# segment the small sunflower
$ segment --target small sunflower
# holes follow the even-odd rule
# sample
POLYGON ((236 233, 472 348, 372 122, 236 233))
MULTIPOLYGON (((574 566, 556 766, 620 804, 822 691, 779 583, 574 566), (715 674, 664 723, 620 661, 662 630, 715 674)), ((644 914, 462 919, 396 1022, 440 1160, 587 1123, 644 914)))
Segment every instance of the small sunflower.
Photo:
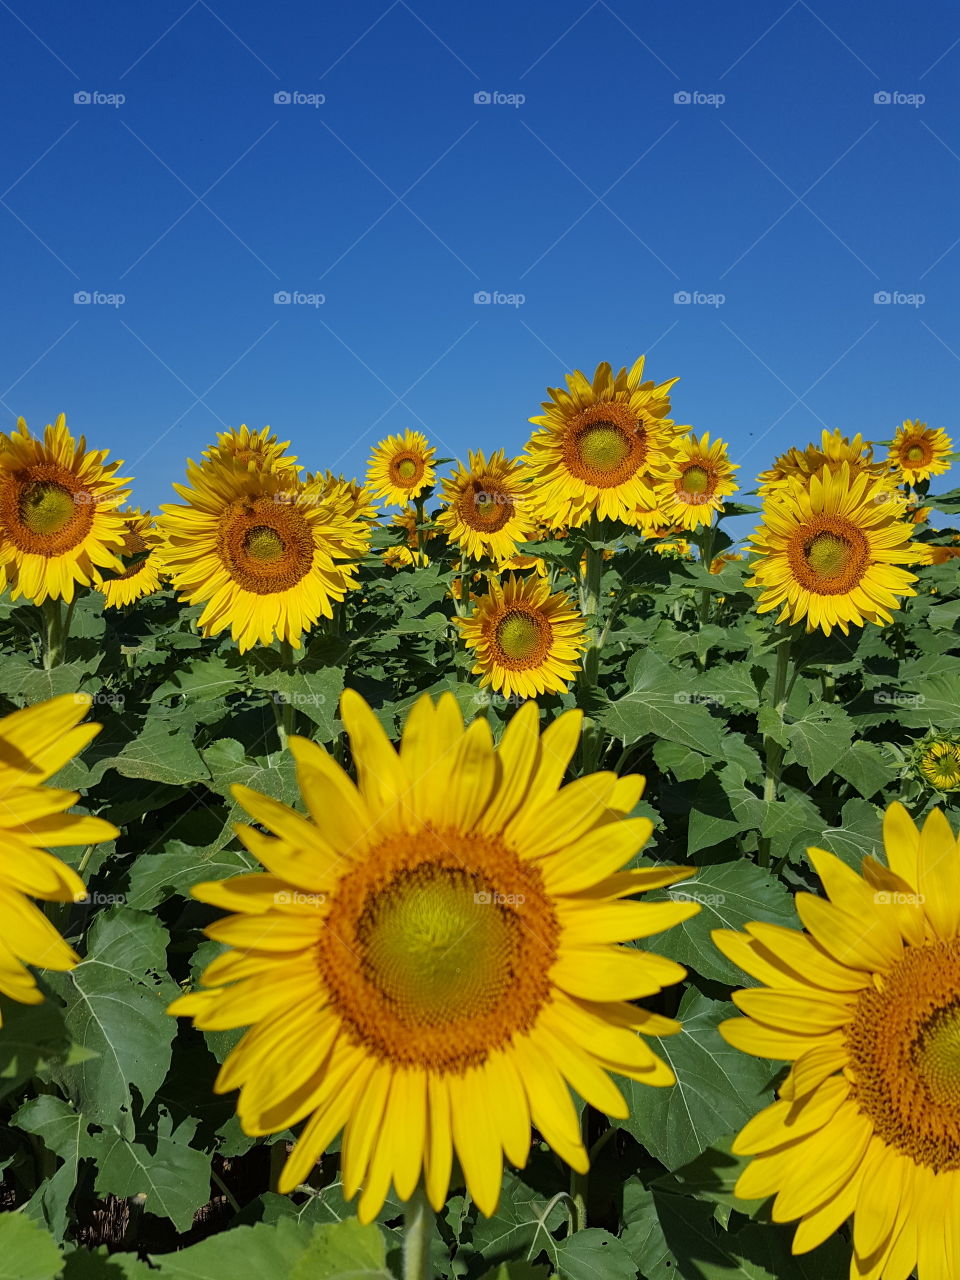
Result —
POLYGON ((734 993, 733 1000, 747 1017, 720 1024, 726 1042, 745 1053, 792 1063, 776 1102, 755 1116, 734 1140, 733 1152, 754 1158, 736 1183, 736 1195, 749 1200, 773 1197, 774 1222, 800 1221, 793 1242, 794 1254, 813 1250, 852 1216, 852 1277, 868 1280, 905 1280, 917 1266, 919 1280, 956 1280, 960 1245, 955 1208, 960 1192, 960 1122, 957 1047, 960 1040, 960 846, 943 813, 934 809, 919 832, 901 804, 886 809, 884 832, 887 867, 868 855, 859 875, 833 854, 814 848, 807 852, 828 896, 798 893, 795 903, 806 933, 767 923, 748 923, 745 933, 718 929, 712 935, 721 952, 763 985, 734 993))
POLYGON ((413 566, 424 567, 430 563, 429 557, 424 553, 412 550, 407 545, 399 544, 385 549, 381 557, 383 564, 391 568, 396 569, 413 566))
POLYGON ((97 724, 79 724, 92 702, 86 694, 66 694, 12 713, 0 720, 0 911, 4 924, 0 940, 0 993, 25 1005, 41 1003, 44 998, 27 966, 63 971, 71 969, 80 960, 30 898, 63 902, 81 901, 86 895, 84 884, 72 869, 46 851, 47 847, 90 845, 118 836, 116 828, 101 819, 66 813, 79 799, 76 792, 41 786, 84 748, 101 729, 97 724))
POLYGON ((524 467, 516 460, 508 460, 503 449, 493 452, 488 462, 482 451, 470 451, 468 467, 458 462, 453 475, 442 482, 443 509, 435 521, 451 541, 458 544, 464 554, 475 559, 488 558, 502 561, 515 553, 517 543, 527 541, 534 532, 536 519, 532 512, 529 486, 523 481, 524 467))
POLYGON ((308 486, 318 486, 323 494, 331 499, 350 520, 361 520, 376 523, 378 514, 372 495, 367 487, 354 478, 348 479, 342 474, 335 474, 328 470, 308 477, 307 482, 308 486))
POLYGON ((615 376, 608 362, 598 365, 592 384, 579 369, 566 378, 569 390, 548 388, 552 400, 543 403, 544 415, 529 420, 541 428, 528 441, 526 463, 541 511, 551 523, 580 527, 594 514, 636 526, 636 509, 654 507, 653 486, 667 474, 680 430, 667 416, 670 411, 669 393, 677 378, 661 384, 641 381, 645 362, 642 356, 629 371, 622 369, 615 376))
POLYGON ((480 687, 488 686, 507 697, 514 694, 533 699, 539 694, 566 691, 577 672, 580 656, 587 644, 584 619, 563 590, 551 595, 549 584, 539 577, 522 578, 508 573, 500 584, 491 578, 488 594, 480 598, 473 612, 468 617, 455 619, 466 645, 477 652, 473 673, 481 675, 480 687))
POLYGON ((758 476, 758 492, 763 496, 769 496, 794 483, 807 486, 812 476, 821 472, 825 466, 834 474, 846 464, 852 480, 863 473, 892 489, 894 484, 887 462, 874 462, 873 447, 859 433, 851 439, 838 430, 831 432, 823 429, 819 446, 811 443, 803 450, 793 447, 777 458, 772 467, 758 476))
POLYGON ((785 488, 765 500, 762 524, 753 535, 753 576, 746 584, 763 588, 757 607, 761 614, 780 607, 777 622, 806 620, 807 632, 820 628, 828 635, 835 626, 848 635, 850 625, 863 626, 865 620, 879 625, 892 621, 891 611, 900 607, 898 597, 916 595, 910 584, 917 576, 899 566, 923 560, 922 552, 910 540, 913 526, 899 518, 903 505, 891 501, 884 483, 863 474, 852 480, 846 463, 834 474, 826 467, 805 487, 785 488))
POLYGON ((922 545, 927 554, 929 564, 937 565, 944 564, 951 560, 960 558, 960 547, 945 546, 927 543, 922 545))
POLYGON ((250 469, 233 462, 207 466, 188 465, 188 486, 174 485, 187 504, 165 506, 159 523, 161 564, 182 596, 189 604, 206 604, 198 624, 206 635, 215 635, 228 628, 241 651, 279 639, 299 649, 303 632, 311 629, 319 617, 332 617, 332 606, 357 585, 353 563, 367 552, 371 535, 370 524, 353 516, 350 495, 327 492, 320 483, 302 484, 292 473, 250 469))
POLYGON ((960 790, 960 738, 948 736, 938 736, 926 740, 918 745, 914 757, 917 769, 928 784, 943 793, 960 790))
POLYGON ((126 533, 123 518, 116 509, 127 499, 126 480, 116 474, 122 462, 106 464, 107 450, 87 450, 84 436, 75 441, 67 429, 65 415, 60 414, 55 425, 47 425, 43 441, 32 437, 22 417, 12 435, 0 434, 0 570, 11 582, 13 600, 23 596, 40 605, 47 599, 73 601, 76 586, 96 583, 100 569, 123 570, 117 555, 126 533))
POLYGON ((738 487, 732 474, 740 465, 729 463, 726 443, 719 439, 710 445, 709 432, 700 438, 694 435, 676 441, 676 454, 668 475, 656 488, 658 511, 663 520, 689 530, 713 523, 716 513, 723 510, 724 499, 736 491, 738 487))
POLYGON ((692 545, 688 540, 680 538, 659 542, 652 547, 653 551, 661 555, 682 558, 692 558, 692 545))
POLYGON ((728 564, 741 562, 745 560, 746 556, 740 552, 727 552, 714 557, 711 561, 709 568, 711 574, 720 574, 728 564))
POLYGON ((386 505, 404 505, 417 498, 433 485, 435 478, 434 461, 436 450, 428 445, 427 437, 420 432, 408 430, 402 435, 389 435, 373 449, 368 466, 366 485, 374 498, 382 499, 386 505))
POLYGON ((888 461, 900 480, 914 485, 949 470, 952 441, 942 429, 932 429, 919 420, 905 420, 897 430, 889 451, 888 461))
POLYGON ((124 542, 119 552, 124 562, 123 572, 114 577, 103 576, 98 583, 98 589, 105 597, 104 608, 119 608, 160 590, 164 584, 160 558, 156 551, 157 539, 150 513, 141 513, 138 509, 130 512, 121 512, 127 529, 124 542))
POLYGON ((220 1068, 216 1091, 240 1090, 238 1114, 245 1132, 261 1136, 307 1121, 278 1181, 281 1194, 296 1190, 341 1130, 341 1174, 348 1199, 362 1189, 357 1213, 364 1223, 377 1215, 391 1187, 407 1201, 421 1179, 436 1211, 446 1202, 455 1155, 474 1202, 489 1217, 499 1201, 504 1157, 521 1168, 528 1159, 532 1124, 565 1161, 581 1172, 589 1165, 569 1087, 607 1114, 625 1118, 629 1108, 608 1072, 651 1085, 671 1085, 675 1077, 639 1034, 660 1036, 680 1030, 678 1023, 630 1003, 678 982, 686 971, 674 962, 621 943, 662 932, 697 912, 696 903, 623 901, 630 895, 685 879, 692 869, 663 867, 621 871, 650 835, 649 820, 628 817, 643 790, 643 778, 601 772, 560 787, 579 738, 582 714, 566 711, 540 737, 537 706, 529 702, 514 714, 496 748, 485 717, 465 728, 454 696, 421 697, 407 719, 398 753, 362 697, 348 690, 340 703, 358 777, 356 785, 326 751, 301 737, 290 739, 309 819, 247 787, 235 786, 234 795, 260 827, 240 827, 243 842, 268 871, 194 886, 194 897, 233 912, 206 930, 229 948, 202 975, 207 989, 182 996, 169 1007, 204 1029, 249 1028, 220 1068))
POLYGON ((239 428, 217 433, 218 444, 203 451, 204 465, 215 467, 219 464, 235 462, 250 470, 287 471, 297 475, 302 468, 297 463, 297 457, 287 454, 291 442, 280 442, 267 426, 258 431, 250 431, 245 424, 239 428))

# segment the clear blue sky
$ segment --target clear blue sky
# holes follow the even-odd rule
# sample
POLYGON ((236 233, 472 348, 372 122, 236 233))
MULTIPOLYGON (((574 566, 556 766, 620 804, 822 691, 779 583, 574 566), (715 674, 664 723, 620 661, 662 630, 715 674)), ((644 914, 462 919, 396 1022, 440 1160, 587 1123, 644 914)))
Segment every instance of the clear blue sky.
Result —
POLYGON ((0 170, 3 307, 0 311, 0 421, 8 428, 21 413, 36 430, 64 410, 73 429, 128 461, 143 506, 171 499, 170 483, 224 425, 272 425, 310 466, 362 472, 370 445, 384 433, 419 425, 445 453, 523 444, 545 388, 574 366, 628 362, 645 350, 653 377, 679 376, 674 417, 729 440, 748 480, 788 443, 804 443, 828 424, 883 440, 906 415, 955 431, 960 359, 960 100, 960 11, 951 2, 870 0, 636 4, 620 0, 490 0, 470 6, 419 0, 255 4, 247 0, 70 3, 0 0, 5 112, 0 170), (325 295, 322 305, 274 303, 275 292, 325 295), (526 296, 522 305, 473 303, 476 292, 526 296), (82 293, 125 294, 123 305, 73 302, 82 293), (926 296, 923 304, 873 302, 879 292, 926 296), (726 296, 722 305, 673 301, 682 292, 726 296), (276 94, 326 95, 322 105, 274 101, 276 94), (125 95, 124 103, 74 102, 74 94, 125 95), (924 103, 874 102, 876 94, 924 95, 924 103), (474 101, 475 94, 525 95, 524 103, 474 101))

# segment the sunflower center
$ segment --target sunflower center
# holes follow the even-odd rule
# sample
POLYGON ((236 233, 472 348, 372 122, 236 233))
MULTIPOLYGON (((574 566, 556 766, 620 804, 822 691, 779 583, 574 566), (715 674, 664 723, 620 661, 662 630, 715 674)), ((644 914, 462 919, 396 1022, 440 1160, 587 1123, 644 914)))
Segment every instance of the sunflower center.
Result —
POLYGON ((410 454, 401 454, 392 458, 389 464, 390 477, 393 484, 402 489, 414 489, 422 478, 425 468, 422 459, 410 454))
POLYGON ((527 614, 512 611, 497 625, 497 640, 504 653, 510 658, 516 661, 530 658, 539 648, 541 632, 536 620, 527 614))
POLYGON ((908 461, 914 463, 922 462, 925 458, 926 452, 921 444, 914 444, 907 448, 905 456, 908 461))
POLYGON ((681 481, 681 486, 685 493, 696 495, 703 494, 707 491, 710 481, 710 473, 704 468, 697 465, 689 466, 684 472, 681 481))
POLYGON ((563 445, 564 460, 569 473, 581 481, 599 488, 608 488, 624 484, 633 479, 642 468, 648 454, 648 434, 632 409, 626 403, 611 401, 592 405, 577 414, 568 426, 563 445))
POLYGON ((31 464, 17 471, 0 471, 0 525, 7 540, 23 553, 54 557, 77 551, 85 542, 98 511, 98 494, 83 484, 65 466, 46 461, 31 464))
POLYGON ((282 558, 285 548, 282 538, 276 530, 267 526, 256 526, 247 531, 244 537, 244 547, 246 552, 253 560, 268 564, 274 564, 282 558))
POLYGON ((538 871, 497 840, 466 831, 425 829, 388 838, 337 883, 318 942, 317 957, 323 982, 350 1036, 393 1065, 457 1072, 484 1061, 488 1054, 532 1026, 549 995, 548 972, 556 956, 559 926, 538 871))
POLYGON ((859 584, 870 562, 870 547, 862 530, 845 516, 821 514, 811 516, 794 531, 787 546, 787 555, 796 583, 812 593, 825 596, 844 594, 859 584))
POLYGON ((471 481, 457 505, 458 513, 466 526, 481 533, 496 533, 505 526, 514 514, 515 508, 510 494, 500 485, 485 477, 478 477, 471 481))
POLYGON ((25 487, 20 500, 21 517, 25 526, 34 534, 49 535, 61 532, 75 514, 74 494, 55 482, 42 481, 25 487))
POLYGON ((602 472, 612 471, 618 468, 630 452, 630 442, 622 431, 612 424, 601 423, 584 431, 578 442, 578 446, 581 458, 586 466, 602 472))
POLYGON ((879 1138, 913 1160, 938 1172, 960 1169, 960 940, 907 948, 904 958, 883 975, 880 988, 869 988, 860 995, 847 1037, 855 1099, 861 1110, 872 1122, 879 1138))
POLYGON ((815 573, 823 577, 833 577, 843 572, 849 561, 852 551, 852 546, 848 540, 828 532, 821 532, 814 537, 805 550, 807 562, 815 573))
POLYGON ((226 508, 220 518, 217 534, 217 552, 223 566, 241 589, 260 595, 280 593, 293 587, 310 572, 313 566, 314 540, 311 525, 291 494, 291 501, 282 502, 266 495, 235 502, 226 508))
POLYGON ((400 478, 406 480, 410 480, 415 476, 417 468, 415 463, 412 459, 406 458, 400 461, 397 465, 397 473, 400 478))

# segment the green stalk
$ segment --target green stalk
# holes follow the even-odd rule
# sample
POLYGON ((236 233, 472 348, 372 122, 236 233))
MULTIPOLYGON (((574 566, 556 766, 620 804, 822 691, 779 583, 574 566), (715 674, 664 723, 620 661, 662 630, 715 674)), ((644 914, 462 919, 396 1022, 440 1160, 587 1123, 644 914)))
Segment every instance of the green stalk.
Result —
MULTIPOLYGON (((704 529, 699 541, 701 566, 709 572, 713 557, 713 549, 715 542, 715 528, 712 524, 704 529)), ((703 588, 700 593, 700 602, 698 614, 700 627, 703 627, 709 620, 712 592, 703 588)))
MULTIPOLYGON (((50 670, 60 665, 63 661, 66 641, 66 630, 63 617, 61 600, 48 597, 41 606, 45 630, 43 657, 44 670, 50 670)), ((72 613, 72 605, 68 619, 72 613)))
MULTIPOLYGON (((587 709, 599 682, 600 651, 606 634, 601 632, 599 616, 603 558, 602 550, 589 545, 585 550, 586 568, 579 578, 580 607, 588 626, 588 646, 583 657, 583 669, 580 681, 581 701, 587 709)), ((602 737, 600 727, 587 715, 584 722, 581 748, 584 774, 596 771, 599 760, 602 737)), ((589 537, 595 542, 599 536, 599 522, 594 514, 588 526, 589 537)))
MULTIPOLYGON (((782 725, 790 688, 788 681, 790 661, 790 633, 784 633, 777 649, 776 665, 772 693, 772 705, 778 723, 782 725)), ((765 770, 763 798, 765 802, 772 803, 778 798, 784 753, 784 748, 771 734, 767 734, 765 741, 765 770)), ((759 861, 761 866, 768 867, 770 859, 770 839, 761 837, 759 847, 759 861)))
POLYGON ((418 1186, 410 1200, 406 1203, 404 1217, 403 1280, 430 1280, 430 1245, 434 1216, 422 1186, 418 1186))
MULTIPOLYGON (((281 752, 286 750, 288 738, 295 730, 295 709, 291 700, 285 695, 279 703, 275 694, 271 701, 274 713, 280 748, 281 752)), ((281 662, 282 670, 288 674, 292 674, 295 662, 293 649, 289 641, 283 640, 280 644, 281 662)))

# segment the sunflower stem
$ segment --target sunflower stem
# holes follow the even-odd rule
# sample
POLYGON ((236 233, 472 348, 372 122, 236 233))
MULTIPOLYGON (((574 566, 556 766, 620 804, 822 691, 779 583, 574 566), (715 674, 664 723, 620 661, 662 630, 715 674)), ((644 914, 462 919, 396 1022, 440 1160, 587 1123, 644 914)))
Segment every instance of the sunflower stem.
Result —
MULTIPOLYGON (((699 542, 700 554, 700 563, 709 572, 713 557, 713 549, 715 541, 715 529, 712 524, 704 529, 699 542)), ((700 593, 700 601, 698 613, 699 624, 701 628, 709 621, 712 592, 707 589, 702 589, 700 593)), ((705 658, 701 660, 705 667, 705 658)))
MULTIPOLYGON (((583 774, 595 772, 599 761, 601 741, 601 727, 588 715, 599 680, 600 652, 606 633, 601 631, 599 617, 603 558, 602 549, 589 544, 585 551, 586 565, 579 582, 581 610, 587 623, 589 642, 583 657, 583 670, 580 682, 581 706, 586 714, 583 727, 582 748, 583 774)), ((600 536, 599 523, 595 515, 590 520, 587 531, 592 545, 600 536)))
POLYGON ((430 1280, 430 1246, 434 1217, 423 1187, 419 1186, 406 1204, 404 1217, 403 1280, 430 1280))
MULTIPOLYGON (((789 633, 784 633, 777 648, 775 669, 771 702, 776 724, 782 729, 787 700, 792 687, 792 682, 788 683, 791 644, 789 633)), ((778 797, 784 753, 784 748, 775 735, 768 732, 765 737, 765 772, 763 797, 766 804, 773 804, 778 797)), ((759 861, 761 866, 769 867, 771 842, 768 837, 761 837, 759 845, 759 861)))
POLYGON ((61 600, 48 597, 41 606, 45 627, 43 658, 44 670, 50 670, 60 665, 63 661, 66 637, 61 600))

